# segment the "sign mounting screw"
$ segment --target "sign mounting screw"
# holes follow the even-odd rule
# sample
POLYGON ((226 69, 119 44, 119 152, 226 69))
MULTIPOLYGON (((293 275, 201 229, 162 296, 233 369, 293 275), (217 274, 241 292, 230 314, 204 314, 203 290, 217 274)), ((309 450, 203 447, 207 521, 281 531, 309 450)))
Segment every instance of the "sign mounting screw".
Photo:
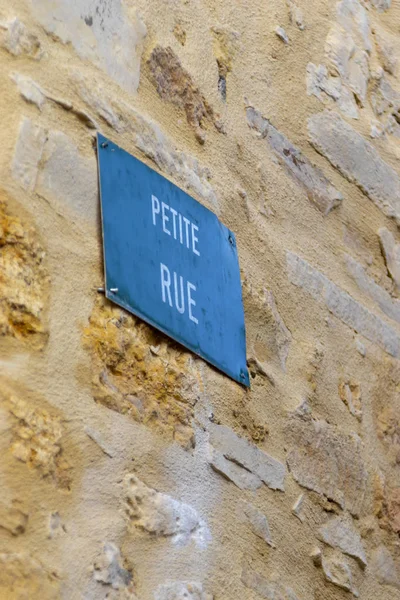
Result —
POLYGON ((101 148, 107 148, 108 146, 108 142, 104 142, 101 144, 101 148))
POLYGON ((234 240, 232 235, 230 233, 228 237, 229 242, 233 247, 234 245, 234 240))

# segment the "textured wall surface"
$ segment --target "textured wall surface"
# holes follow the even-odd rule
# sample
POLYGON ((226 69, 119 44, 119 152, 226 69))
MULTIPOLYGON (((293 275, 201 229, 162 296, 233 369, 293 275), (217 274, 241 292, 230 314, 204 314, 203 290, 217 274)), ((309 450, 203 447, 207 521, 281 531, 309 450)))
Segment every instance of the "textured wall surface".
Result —
POLYGON ((400 124, 400 0, 228 0, 0 0, 0 598, 6 600, 293 600, 400 600, 400 124), (97 290, 103 283, 95 134, 97 129, 210 207, 238 237, 251 390, 244 389, 139 320, 107 302, 97 290))

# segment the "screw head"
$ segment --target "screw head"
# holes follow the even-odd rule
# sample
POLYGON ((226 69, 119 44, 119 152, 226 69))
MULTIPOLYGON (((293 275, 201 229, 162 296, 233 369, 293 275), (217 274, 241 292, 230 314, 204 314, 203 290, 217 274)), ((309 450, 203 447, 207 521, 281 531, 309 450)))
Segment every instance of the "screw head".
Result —
POLYGON ((108 147, 108 142, 104 142, 101 144, 101 148, 105 148, 108 147))

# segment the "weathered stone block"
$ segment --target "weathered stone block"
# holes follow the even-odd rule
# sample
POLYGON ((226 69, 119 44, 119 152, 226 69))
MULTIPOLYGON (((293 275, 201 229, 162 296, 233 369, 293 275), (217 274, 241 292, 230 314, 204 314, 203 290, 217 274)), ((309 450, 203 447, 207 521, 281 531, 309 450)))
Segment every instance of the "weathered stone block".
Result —
POLYGON ((12 175, 26 190, 33 191, 35 187, 38 173, 38 166, 42 156, 47 136, 46 132, 42 127, 34 125, 30 119, 24 118, 21 123, 14 155, 12 166, 12 175))
POLYGON ((34 59, 38 60, 42 57, 43 53, 40 42, 36 35, 32 34, 20 20, 15 17, 15 18, 6 22, 0 23, 0 46, 6 49, 11 54, 15 56, 20 56, 24 55, 34 59))
POLYGON ((254 534, 265 541, 269 546, 274 548, 276 546, 272 541, 271 534, 268 521, 266 516, 260 511, 250 503, 245 503, 243 509, 245 514, 249 521, 252 530, 254 534))
POLYGON ((390 551, 385 546, 381 545, 373 551, 370 566, 371 571, 381 584, 391 586, 400 590, 400 576, 390 551))
POLYGON ((218 473, 234 483, 238 488, 244 490, 244 489, 255 490, 259 488, 262 484, 261 479, 257 476, 238 465, 234 462, 225 458, 224 455, 213 448, 211 448, 211 455, 209 459, 211 467, 218 473))
POLYGON ((187 545, 192 539, 199 546, 206 546, 210 538, 210 534, 206 524, 192 507, 176 500, 167 494, 161 493, 149 487, 133 475, 129 474, 124 478, 126 506, 127 515, 134 526, 143 530, 155 536, 170 537, 173 543, 179 546, 187 545))
POLYGON ((387 269, 389 274, 395 283, 398 289, 400 289, 400 244, 396 243, 394 236, 387 228, 381 228, 378 232, 380 242, 382 251, 386 264, 387 269))
POLYGON ((395 330, 388 325, 382 320, 356 301, 348 294, 336 285, 306 261, 291 252, 287 252, 287 263, 289 280, 295 285, 304 289, 317 301, 324 304, 333 314, 347 325, 373 342, 377 344, 392 356, 398 357, 400 353, 400 340, 395 330))
POLYGON ((281 463, 244 439, 239 437, 230 429, 221 425, 210 424, 210 442, 227 460, 237 464, 255 476, 272 489, 284 490, 284 483, 286 471, 285 466, 281 463))
POLYGON ((270 147, 281 163, 290 175, 295 179, 297 183, 301 184, 309 199, 318 209, 322 214, 327 215, 332 209, 340 204, 343 198, 342 194, 338 191, 324 175, 321 170, 316 167, 280 132, 271 124, 269 120, 263 117, 259 111, 250 106, 246 108, 246 113, 248 125, 259 133, 261 137, 266 139, 270 147))
POLYGON ((179 59, 170 47, 164 48, 160 46, 156 46, 153 50, 148 62, 151 73, 158 92, 161 98, 171 102, 175 105, 185 111, 188 123, 194 128, 196 137, 200 143, 205 143, 204 120, 210 121, 218 131, 222 131, 222 126, 217 119, 212 108, 199 89, 195 84, 191 76, 182 65, 179 59))
POLYGON ((335 427, 322 420, 314 420, 310 414, 298 414, 294 413, 289 419, 286 429, 287 439, 291 446, 287 456, 287 462, 292 475, 299 484, 324 496, 350 511, 353 515, 358 515, 362 508, 366 490, 367 474, 362 453, 361 441, 358 436, 345 434, 335 427))
POLYGON ((322 526, 319 530, 319 537, 322 541, 331 546, 338 549, 354 558, 360 563, 363 568, 367 565, 366 555, 360 535, 356 529, 350 516, 346 515, 340 517, 335 517, 322 526))
POLYGON ((323 554, 321 564, 326 580, 350 593, 351 591, 356 598, 360 595, 353 585, 353 576, 350 567, 345 559, 340 555, 327 557, 323 554))
POLYGON ((400 323, 400 301, 391 297, 391 295, 383 288, 376 283, 372 278, 368 276, 363 266, 350 256, 346 255, 345 257, 347 269, 354 279, 361 290, 370 296, 370 297, 388 317, 400 323))
POLYGON ((330 111, 325 111, 312 116, 308 122, 309 137, 313 146, 331 162, 348 180, 357 184, 360 188, 387 216, 400 218, 400 180, 397 174, 380 156, 373 146, 367 141, 337 114, 330 111))
POLYGON ((77 147, 69 137, 60 131, 50 131, 42 155, 41 166, 39 170, 35 190, 38 194, 49 200, 56 209, 67 210, 80 217, 85 219, 93 225, 97 224, 99 211, 97 171, 96 157, 88 158, 81 155, 77 147))
POLYGON ((69 489, 71 482, 71 467, 63 455, 63 449, 64 427, 60 416, 44 408, 35 406, 14 394, 3 382, 0 391, 0 401, 8 410, 13 424, 12 429, 12 441, 10 449, 15 458, 35 469, 43 476, 54 480, 60 488, 69 489))
POLYGON ((90 323, 85 330, 85 344, 92 352, 94 375, 93 382, 93 393, 96 400, 107 407, 120 413, 128 415, 137 421, 151 427, 189 449, 194 446, 194 436, 192 424, 194 406, 198 399, 200 391, 200 379, 191 354, 182 349, 146 324, 106 301, 99 299, 90 318, 90 323))
POLYGON ((159 586, 154 595, 154 600, 213 600, 213 596, 207 593, 206 592, 202 584, 197 582, 171 582, 159 586))
POLYGON ((0 336, 10 336, 31 344, 35 347, 43 347, 47 339, 47 331, 43 321, 49 286, 49 277, 45 262, 45 252, 38 240, 34 230, 25 226, 18 217, 11 216, 6 207, 6 202, 8 198, 5 193, 0 191, 0 336))
POLYGON ((133 576, 130 570, 123 566, 123 560, 119 548, 109 541, 103 544, 103 554, 99 560, 94 564, 93 571, 93 575, 94 579, 104 585, 109 586, 115 590, 123 590, 125 600, 135 600, 133 576))
POLYGON ((86 59, 103 69, 112 78, 123 87, 132 92, 136 92, 139 82, 142 45, 146 32, 146 27, 135 10, 119 0, 32 0, 32 12, 48 33, 65 44, 70 43, 81 58, 86 59))
POLYGON ((16 84, 19 91, 21 95, 27 102, 36 105, 41 111, 46 100, 46 96, 44 92, 38 84, 29 77, 23 75, 19 73, 12 73, 11 77, 16 84))

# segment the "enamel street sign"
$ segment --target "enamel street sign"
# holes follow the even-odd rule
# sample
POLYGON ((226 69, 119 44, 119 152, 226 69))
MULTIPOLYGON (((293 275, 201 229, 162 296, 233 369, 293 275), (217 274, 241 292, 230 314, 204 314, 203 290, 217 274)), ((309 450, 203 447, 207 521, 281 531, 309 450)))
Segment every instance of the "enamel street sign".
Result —
POLYGON ((213 213, 168 180, 98 133, 98 157, 105 269, 105 292, 107 298, 139 317, 195 353, 235 380, 245 385, 250 386, 246 360, 245 327, 237 249, 234 234, 225 227, 213 213))

